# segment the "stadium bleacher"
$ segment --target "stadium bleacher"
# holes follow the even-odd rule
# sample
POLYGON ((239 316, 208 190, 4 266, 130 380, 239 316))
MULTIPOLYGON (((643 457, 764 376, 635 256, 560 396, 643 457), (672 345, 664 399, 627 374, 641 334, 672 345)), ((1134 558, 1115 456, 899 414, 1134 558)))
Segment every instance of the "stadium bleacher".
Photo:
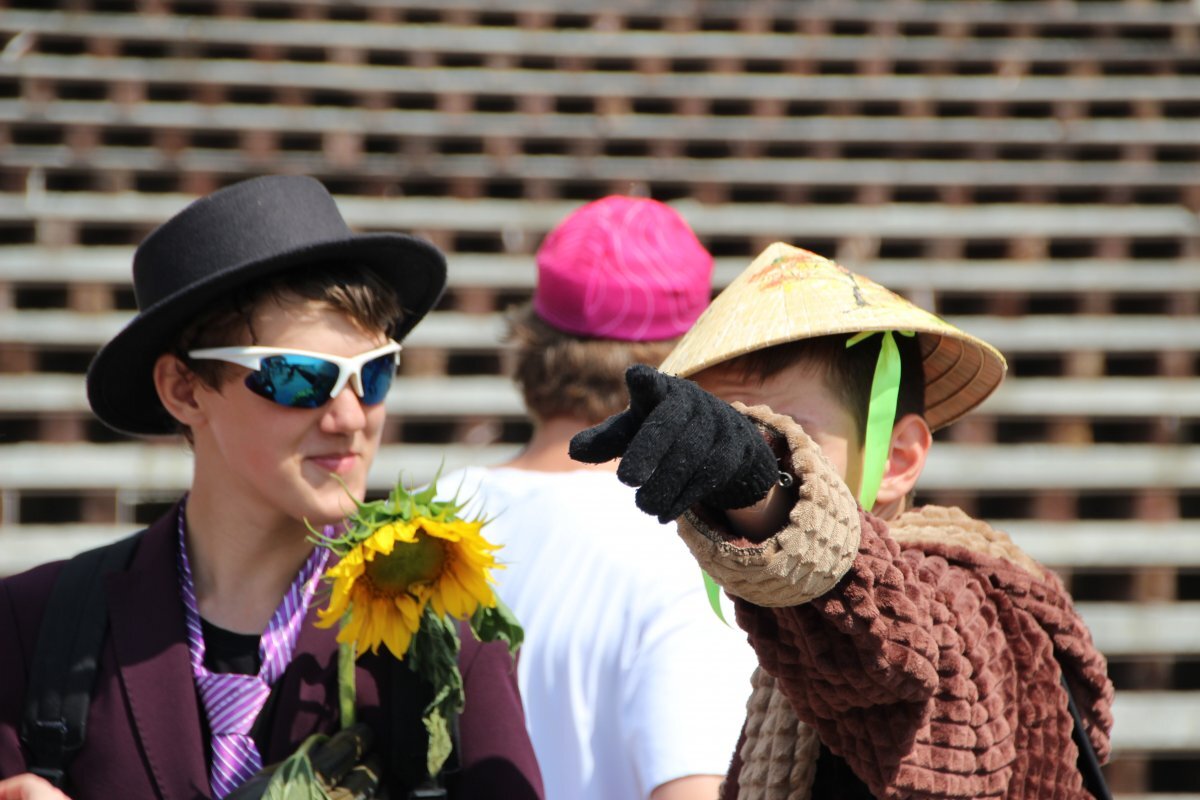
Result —
POLYGON ((718 257, 717 291, 769 241, 783 240, 838 258, 997 344, 1010 359, 1010 379, 977 413, 941 434, 922 486, 922 500, 956 505, 995 521, 1066 580, 1107 656, 1118 689, 1114 757, 1105 774, 1118 797, 1142 800, 1200 799, 1200 151, 1200 11, 1187 0, 766 0, 606 0, 0 0, 0 575, 107 541, 154 517, 188 483, 188 454, 178 442, 127 440, 102 427, 88 412, 81 380, 92 354, 134 311, 128 259, 142 236, 196 195, 255 174, 310 173, 329 184, 352 225, 361 230, 405 230, 430 238, 450 255, 450 291, 407 344, 373 487, 382 490, 399 472, 419 483, 439 468, 503 459, 528 433, 518 397, 503 375, 503 312, 532 290, 532 254, 543 234, 578 204, 610 192, 638 193, 674 203, 718 257))

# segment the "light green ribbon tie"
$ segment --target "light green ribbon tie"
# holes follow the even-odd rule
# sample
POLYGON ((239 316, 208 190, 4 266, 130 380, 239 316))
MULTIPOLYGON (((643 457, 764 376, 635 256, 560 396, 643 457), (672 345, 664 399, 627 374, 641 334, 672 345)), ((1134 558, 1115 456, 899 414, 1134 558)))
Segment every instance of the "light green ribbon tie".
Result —
POLYGON ((706 593, 711 607, 714 612, 719 619, 728 626, 729 624, 724 615, 720 603, 720 588, 706 570, 701 569, 706 593))
MULTIPOLYGON (((862 332, 850 338, 845 345, 847 349, 878 333, 882 333, 883 338, 871 386, 866 428, 864 436, 862 478, 858 501, 864 510, 870 511, 873 506, 881 483, 889 452, 891 436, 895 420, 901 376, 901 363, 898 347, 891 330, 862 332)), ((902 335, 911 337, 916 333, 912 331, 896 331, 902 335)))

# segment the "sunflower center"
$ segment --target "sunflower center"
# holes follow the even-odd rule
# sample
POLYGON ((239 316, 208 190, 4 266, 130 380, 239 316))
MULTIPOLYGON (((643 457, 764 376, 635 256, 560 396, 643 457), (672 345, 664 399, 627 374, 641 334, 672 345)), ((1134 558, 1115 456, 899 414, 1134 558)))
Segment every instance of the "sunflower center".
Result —
POLYGON ((411 584, 434 581, 441 573, 446 560, 445 543, 441 540, 427 535, 423 532, 418 532, 413 543, 397 543, 390 554, 386 556, 378 554, 365 565, 365 573, 373 585, 384 594, 394 596, 406 591, 411 584))

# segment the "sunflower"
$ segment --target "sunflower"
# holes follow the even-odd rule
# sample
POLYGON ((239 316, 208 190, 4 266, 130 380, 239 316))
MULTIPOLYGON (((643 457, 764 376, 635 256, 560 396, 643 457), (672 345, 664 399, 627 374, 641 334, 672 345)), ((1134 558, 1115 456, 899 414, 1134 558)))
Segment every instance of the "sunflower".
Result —
POLYGON ((314 543, 332 550, 339 560, 323 576, 332 584, 329 605, 319 612, 318 626, 327 628, 339 622, 338 686, 342 726, 352 726, 356 714, 355 661, 368 650, 377 655, 380 644, 433 686, 432 700, 423 708, 422 719, 427 734, 426 774, 436 776, 453 749, 450 721, 464 709, 466 698, 457 660, 461 645, 457 620, 466 620, 473 635, 482 642, 503 642, 513 657, 523 641, 523 629, 492 589, 491 570, 501 568, 493 554, 499 547, 488 542, 480 533, 487 519, 463 519, 459 515, 465 504, 454 499, 437 501, 436 479, 423 491, 411 494, 399 481, 386 499, 363 503, 352 497, 357 507, 336 536, 327 536, 310 527, 314 543))
POLYGON ((362 519, 362 507, 340 542, 344 555, 325 575, 333 584, 329 606, 319 612, 319 625, 326 628, 345 618, 337 640, 343 644, 354 643, 358 656, 383 644, 398 658, 404 658, 428 603, 437 615, 468 619, 481 607, 496 608, 497 600, 491 585, 490 571, 499 567, 493 554, 497 547, 482 537, 483 520, 446 519, 447 507, 443 504, 438 518, 417 515, 409 520, 398 518, 376 526, 377 515, 362 519))

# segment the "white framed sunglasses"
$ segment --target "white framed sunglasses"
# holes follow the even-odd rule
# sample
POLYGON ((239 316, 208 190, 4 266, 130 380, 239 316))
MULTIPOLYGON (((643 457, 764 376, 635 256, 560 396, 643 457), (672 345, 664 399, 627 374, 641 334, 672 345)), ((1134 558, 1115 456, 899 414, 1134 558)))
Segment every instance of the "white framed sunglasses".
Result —
POLYGON ((394 340, 380 347, 351 357, 295 349, 257 346, 235 346, 197 349, 187 352, 190 358, 202 360, 217 360, 232 363, 251 370, 244 383, 252 392, 283 406, 293 408, 315 408, 323 405, 342 391, 349 382, 364 405, 376 405, 384 400, 393 380, 402 346, 394 340))

